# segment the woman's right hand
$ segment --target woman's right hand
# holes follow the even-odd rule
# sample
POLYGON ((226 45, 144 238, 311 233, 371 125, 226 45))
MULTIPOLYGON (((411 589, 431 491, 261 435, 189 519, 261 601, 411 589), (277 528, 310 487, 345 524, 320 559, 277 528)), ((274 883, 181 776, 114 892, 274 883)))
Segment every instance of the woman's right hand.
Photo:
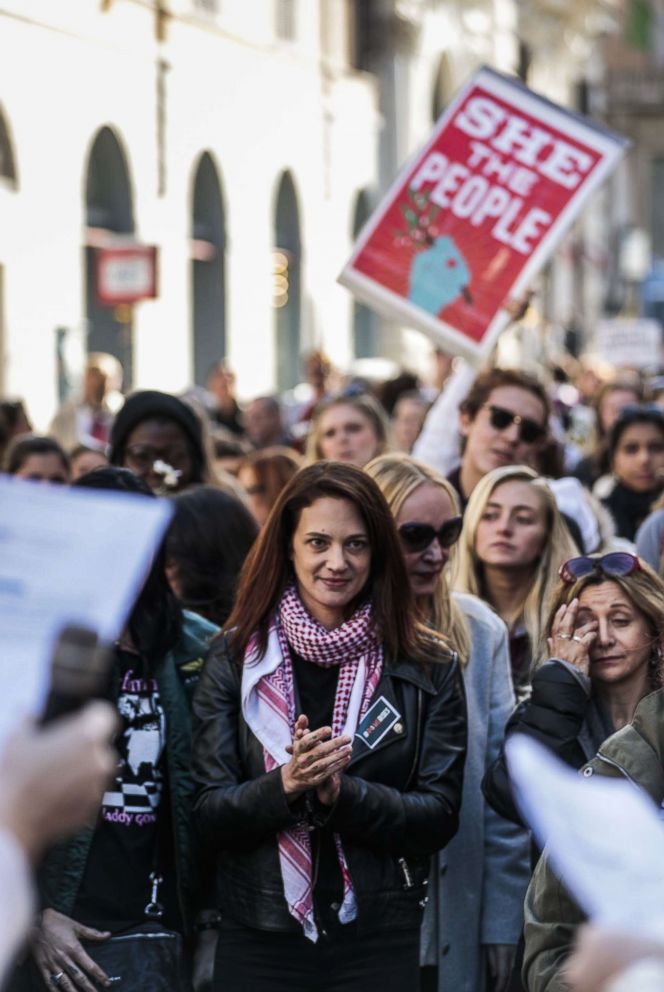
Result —
POLYGON ((579 601, 575 598, 568 604, 561 605, 554 617, 551 628, 551 636, 547 639, 547 643, 550 656, 566 661, 573 665, 586 675, 588 675, 590 659, 589 650, 597 637, 598 625, 596 620, 590 620, 578 626, 577 619, 579 601))
POLYGON ((308 721, 304 715, 297 719, 292 745, 288 749, 292 754, 291 760, 280 768, 284 790, 289 801, 293 801, 305 792, 318 787, 330 776, 343 770, 350 760, 352 750, 350 737, 342 736, 331 738, 332 731, 330 727, 325 727, 312 731, 308 731, 308 721))
POLYGON ((67 916, 52 909, 46 909, 42 914, 40 923, 32 932, 32 951, 46 987, 50 989, 54 985, 53 978, 57 975, 63 975, 56 984, 64 992, 97 992, 93 981, 103 987, 110 987, 110 981, 104 972, 88 955, 82 945, 81 940, 100 942, 106 940, 111 936, 110 932, 104 932, 82 925, 67 916))

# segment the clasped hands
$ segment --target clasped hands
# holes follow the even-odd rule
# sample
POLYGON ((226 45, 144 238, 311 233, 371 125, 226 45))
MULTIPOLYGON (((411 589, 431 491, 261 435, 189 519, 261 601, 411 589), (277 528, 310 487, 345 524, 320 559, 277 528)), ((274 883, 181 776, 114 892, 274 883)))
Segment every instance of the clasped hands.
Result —
POLYGON ((293 802, 307 791, 315 789, 320 802, 327 806, 331 806, 336 802, 340 788, 340 774, 350 761, 352 749, 352 739, 348 736, 332 737, 332 730, 329 726, 310 731, 307 715, 300 715, 296 721, 292 744, 286 748, 292 759, 280 767, 284 791, 289 802, 293 802))

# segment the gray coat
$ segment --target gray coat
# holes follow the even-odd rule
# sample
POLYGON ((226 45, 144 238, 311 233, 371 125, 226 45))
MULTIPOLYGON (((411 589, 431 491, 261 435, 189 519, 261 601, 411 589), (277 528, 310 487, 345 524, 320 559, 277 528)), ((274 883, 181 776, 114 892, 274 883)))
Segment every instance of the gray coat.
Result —
POLYGON ((523 925, 523 901, 530 877, 530 846, 527 832, 496 814, 483 800, 481 782, 486 770, 499 755, 505 725, 514 705, 506 627, 500 618, 480 600, 467 594, 454 594, 469 623, 471 636, 471 657, 464 669, 468 714, 468 743, 459 831, 448 846, 434 858, 429 885, 429 898, 422 927, 421 964, 438 966, 438 992, 482 992, 485 986, 482 944, 517 944, 523 925))
POLYGON ((655 571, 659 572, 664 540, 664 508, 653 512, 644 520, 636 534, 636 549, 638 556, 647 562, 655 571))

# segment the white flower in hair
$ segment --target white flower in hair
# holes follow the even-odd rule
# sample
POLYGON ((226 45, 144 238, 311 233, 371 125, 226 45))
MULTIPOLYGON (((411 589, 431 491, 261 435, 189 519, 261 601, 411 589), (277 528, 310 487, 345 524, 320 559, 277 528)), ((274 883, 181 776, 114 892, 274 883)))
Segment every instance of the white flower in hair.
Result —
POLYGON ((159 459, 154 461, 153 465, 153 469, 155 473, 161 476, 164 488, 168 490, 176 488, 180 477, 183 471, 175 469, 175 468, 163 460, 159 459))

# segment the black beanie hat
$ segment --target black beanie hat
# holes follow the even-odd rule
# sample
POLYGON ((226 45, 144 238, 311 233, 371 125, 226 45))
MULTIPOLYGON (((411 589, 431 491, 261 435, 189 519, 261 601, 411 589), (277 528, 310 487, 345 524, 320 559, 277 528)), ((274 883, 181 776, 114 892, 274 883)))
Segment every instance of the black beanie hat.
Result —
POLYGON ((166 419, 174 421, 184 432, 194 447, 200 462, 205 464, 205 456, 201 423, 192 408, 175 396, 152 390, 145 390, 130 395, 116 417, 111 430, 109 459, 112 464, 119 464, 127 438, 133 429, 141 422, 151 419, 166 419))

